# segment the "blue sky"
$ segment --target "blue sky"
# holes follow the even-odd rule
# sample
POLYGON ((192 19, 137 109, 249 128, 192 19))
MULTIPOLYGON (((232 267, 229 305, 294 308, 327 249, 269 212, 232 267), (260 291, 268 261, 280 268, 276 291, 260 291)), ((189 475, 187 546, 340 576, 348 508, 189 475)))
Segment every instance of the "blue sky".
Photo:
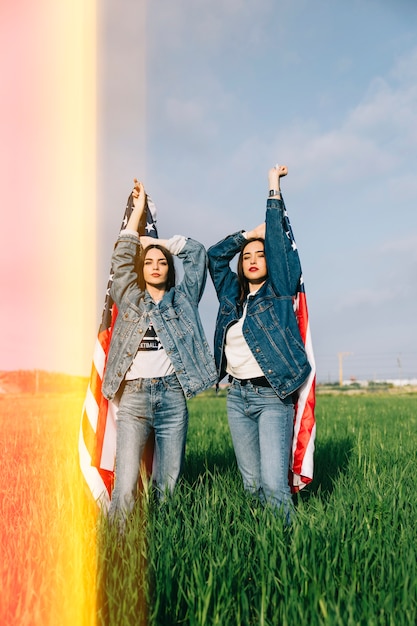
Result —
MULTIPOLYGON (((107 280, 109 259, 133 176, 141 178, 157 206, 160 237, 181 233, 199 240, 208 246, 231 232, 256 226, 264 218, 268 168, 277 162, 287 164, 290 173, 281 185, 301 256, 306 286, 319 381, 338 380, 338 352, 351 353, 343 359, 345 378, 417 378, 417 299, 414 292, 417 276, 417 7, 414 0, 297 1, 284 3, 278 0, 176 0, 155 0, 146 4, 146 38, 138 26, 144 15, 144 5, 131 0, 115 4, 108 2, 101 9, 100 43, 99 206, 103 218, 98 281, 99 301, 107 280)), ((209 278, 200 309, 208 339, 212 340, 217 301, 209 278)))

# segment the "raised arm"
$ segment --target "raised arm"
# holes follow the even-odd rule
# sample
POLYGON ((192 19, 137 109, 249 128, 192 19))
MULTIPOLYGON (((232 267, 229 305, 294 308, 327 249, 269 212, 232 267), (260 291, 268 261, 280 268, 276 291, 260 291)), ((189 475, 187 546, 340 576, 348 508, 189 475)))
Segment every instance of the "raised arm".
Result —
POLYGON ((177 288, 185 293, 189 299, 197 305, 201 299, 204 291, 207 275, 207 254, 205 248, 201 243, 190 238, 185 240, 185 245, 178 251, 177 256, 182 261, 184 274, 181 282, 177 288))
POLYGON ((239 251, 245 240, 244 232, 236 232, 220 241, 209 248, 208 253, 209 270, 219 301, 226 292, 232 299, 239 296, 240 290, 237 275, 230 267, 230 263, 239 251))
POLYGON ((139 224, 146 206, 146 195, 143 184, 134 177, 134 187, 132 193, 133 205, 133 209, 126 226, 126 230, 132 230, 138 233, 139 224))
POLYGON ((269 192, 268 197, 271 198, 281 199, 280 179, 288 174, 288 167, 281 165, 277 165, 272 168, 268 171, 269 192))
POLYGON ((265 248, 269 278, 276 293, 281 296, 295 296, 301 275, 301 266, 297 248, 292 233, 288 219, 284 202, 281 196, 280 183, 280 178, 286 175, 288 170, 285 166, 277 166, 270 170, 268 175, 270 191, 267 202, 266 221, 265 248))
POLYGON ((113 253, 111 265, 112 269, 113 279, 110 291, 111 296, 118 306, 125 295, 130 289, 139 290, 137 279, 136 265, 135 260, 140 244, 138 233, 139 224, 146 206, 146 194, 143 185, 135 177, 134 182, 134 188, 132 192, 133 204, 133 209, 125 228, 120 235, 118 239, 113 253))

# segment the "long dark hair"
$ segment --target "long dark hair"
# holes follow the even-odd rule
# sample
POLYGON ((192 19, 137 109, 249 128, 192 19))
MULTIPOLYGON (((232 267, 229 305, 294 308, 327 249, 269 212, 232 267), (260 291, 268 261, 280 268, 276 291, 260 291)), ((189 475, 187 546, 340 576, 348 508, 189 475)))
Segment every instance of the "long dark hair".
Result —
POLYGON ((146 286, 143 274, 143 270, 145 258, 147 253, 150 249, 155 248, 161 251, 166 259, 168 264, 168 271, 166 287, 166 291, 168 291, 175 286, 176 280, 176 274, 173 256, 170 251, 163 246, 157 243, 147 246, 137 258, 137 267, 138 279, 139 287, 143 290, 145 290, 146 286))
POLYGON ((240 289, 240 294, 239 298, 241 305, 244 302, 249 292, 249 281, 245 276, 243 270, 243 257, 244 251, 247 245, 252 242, 257 241, 261 242, 265 249, 265 242, 264 238, 258 237, 253 237, 247 239, 242 245, 237 264, 237 273, 240 289))

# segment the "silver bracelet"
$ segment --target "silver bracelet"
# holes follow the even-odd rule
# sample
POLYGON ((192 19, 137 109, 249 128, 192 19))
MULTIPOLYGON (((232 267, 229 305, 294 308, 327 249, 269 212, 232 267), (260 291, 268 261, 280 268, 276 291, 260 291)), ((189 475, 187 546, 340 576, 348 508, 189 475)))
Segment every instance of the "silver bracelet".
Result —
POLYGON ((271 189, 270 191, 269 189, 269 196, 270 198, 281 193, 280 190, 275 190, 271 189))

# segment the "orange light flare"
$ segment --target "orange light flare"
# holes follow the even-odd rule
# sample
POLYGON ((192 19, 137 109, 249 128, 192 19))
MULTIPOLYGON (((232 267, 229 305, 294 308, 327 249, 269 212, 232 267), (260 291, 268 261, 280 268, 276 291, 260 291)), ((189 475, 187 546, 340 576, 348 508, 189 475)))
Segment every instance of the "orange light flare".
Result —
MULTIPOLYGON (((96 0, 74 0, 65 3, 54 0, 12 0, 0 3, 0 199, 1 203, 0 252, 2 304, 0 311, 0 370, 37 369, 79 374, 88 373, 97 321, 95 301, 96 253, 95 227, 96 215, 96 0)), ((36 625, 93 625, 95 621, 95 517, 84 501, 84 483, 79 470, 77 445, 82 399, 79 394, 34 394, 0 394, 0 426, 4 475, 0 488, 1 566, 0 624, 36 625)))

